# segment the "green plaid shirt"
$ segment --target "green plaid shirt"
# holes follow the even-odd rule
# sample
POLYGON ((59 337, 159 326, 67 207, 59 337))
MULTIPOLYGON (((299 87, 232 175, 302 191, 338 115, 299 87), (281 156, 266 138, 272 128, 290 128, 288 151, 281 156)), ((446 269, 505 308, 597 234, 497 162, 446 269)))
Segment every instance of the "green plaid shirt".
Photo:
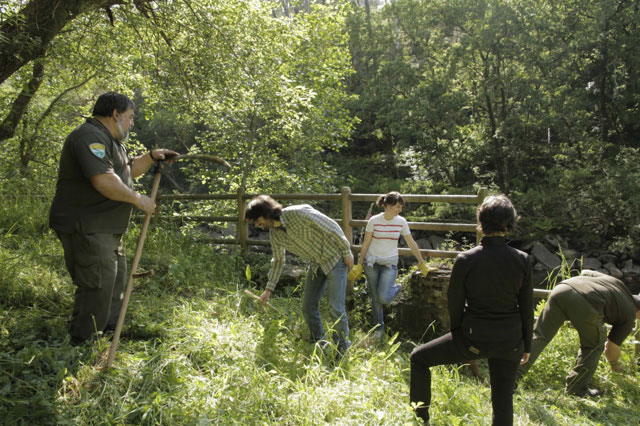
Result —
POLYGON ((281 276, 285 262, 285 253, 288 251, 311 263, 311 273, 316 273, 318 267, 327 275, 340 259, 351 255, 350 245, 339 225, 333 220, 309 205, 304 204, 284 208, 280 220, 280 227, 270 229, 270 241, 273 252, 272 265, 268 275, 267 290, 273 290, 281 276))

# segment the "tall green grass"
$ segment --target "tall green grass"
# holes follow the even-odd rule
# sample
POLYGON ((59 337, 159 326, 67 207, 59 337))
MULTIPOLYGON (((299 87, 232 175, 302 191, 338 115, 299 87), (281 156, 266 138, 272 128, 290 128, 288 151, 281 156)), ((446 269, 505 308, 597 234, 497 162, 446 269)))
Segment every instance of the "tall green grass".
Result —
MULTIPOLYGON (((74 293, 64 266, 61 247, 53 233, 43 232, 45 201, 20 215, 3 205, 1 220, 0 279, 0 423, 13 424, 272 425, 418 425, 408 401, 409 353, 415 344, 396 336, 378 344, 370 339, 366 295, 357 295, 350 319, 353 347, 348 357, 339 359, 332 347, 322 349, 307 342, 309 334, 299 311, 301 288, 278 289, 271 300, 285 315, 263 310, 242 294, 245 287, 259 293, 245 277, 246 259, 224 247, 194 243, 192 238, 162 223, 152 222, 140 268, 155 270, 155 276, 136 281, 113 369, 102 370, 109 347, 108 337, 80 347, 70 346, 66 330, 74 293)), ((640 402, 640 375, 631 358, 632 344, 623 344, 623 359, 629 368, 626 375, 615 374, 602 362, 594 381, 607 392, 601 399, 589 400, 566 396, 563 392, 564 377, 572 365, 577 348, 576 332, 565 326, 522 381, 514 397, 517 425, 605 425, 638 424, 637 408, 640 402)), ((438 425, 487 425, 491 423, 490 392, 488 384, 467 375, 463 367, 445 366, 433 369, 432 423, 438 425)), ((134 250, 139 229, 135 224, 125 240, 130 255, 134 250)), ((259 262, 268 263, 268 257, 250 256, 252 271, 266 270, 259 262)), ((487 378, 486 364, 480 363, 487 378)))

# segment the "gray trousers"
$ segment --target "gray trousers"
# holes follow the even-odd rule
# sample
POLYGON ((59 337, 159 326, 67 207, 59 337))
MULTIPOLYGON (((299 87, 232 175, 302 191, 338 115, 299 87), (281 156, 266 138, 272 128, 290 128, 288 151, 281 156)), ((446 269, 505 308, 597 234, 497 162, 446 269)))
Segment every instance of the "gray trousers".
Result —
POLYGON ((65 233, 57 234, 63 246, 66 267, 76 287, 72 317, 70 325, 70 335, 76 341, 82 341, 88 339, 95 333, 104 331, 108 327, 115 327, 121 307, 127 276, 127 266, 124 254, 121 234, 108 234, 102 233, 86 234, 78 231, 71 234, 65 233))
POLYGON ((552 292, 542 312, 535 325, 529 362, 519 367, 518 372, 518 377, 522 377, 531 367, 540 354, 556 334, 560 328, 568 319, 579 334, 580 348, 574 367, 566 378, 566 393, 581 393, 586 389, 596 371, 599 360, 604 348, 606 337, 603 318, 589 302, 569 285, 565 284, 558 284, 552 292))

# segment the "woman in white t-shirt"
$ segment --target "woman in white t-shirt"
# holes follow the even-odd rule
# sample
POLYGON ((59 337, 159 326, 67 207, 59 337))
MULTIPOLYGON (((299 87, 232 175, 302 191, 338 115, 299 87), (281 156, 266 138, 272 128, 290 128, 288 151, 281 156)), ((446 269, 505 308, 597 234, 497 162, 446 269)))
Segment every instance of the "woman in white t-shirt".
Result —
POLYGON ((378 338, 382 336, 384 328, 383 311, 383 305, 389 304, 401 289, 400 285, 394 284, 397 274, 398 252, 398 237, 403 236, 411 251, 418 261, 420 269, 424 275, 428 274, 429 268, 424 262, 419 248, 411 235, 407 221, 399 215, 402 211, 404 204, 401 194, 397 192, 391 192, 378 198, 377 203, 379 207, 384 208, 384 212, 370 218, 367 225, 357 268, 363 268, 367 281, 372 304, 372 322, 376 327, 375 334, 378 338))

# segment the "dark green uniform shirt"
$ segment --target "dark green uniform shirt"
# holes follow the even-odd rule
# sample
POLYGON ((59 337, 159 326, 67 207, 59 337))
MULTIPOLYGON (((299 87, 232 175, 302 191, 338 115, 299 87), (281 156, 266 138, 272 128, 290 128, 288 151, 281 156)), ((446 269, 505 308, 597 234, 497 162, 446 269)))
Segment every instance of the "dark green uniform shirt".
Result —
POLYGON ((575 290, 587 299, 587 300, 598 312, 603 318, 604 322, 612 325, 608 338, 617 345, 621 345, 625 339, 633 330, 635 323, 636 306, 632 294, 625 284, 616 278, 595 272, 592 276, 581 275, 562 281, 562 284, 570 285, 575 290))
POLYGON ((126 233, 133 205, 125 202, 110 200, 99 193, 91 184, 90 177, 98 174, 113 173, 120 177, 123 183, 132 189, 133 185, 127 152, 123 145, 112 136, 107 128, 96 119, 88 118, 86 122, 74 129, 65 140, 61 154, 56 192, 51 207, 49 221, 51 228, 58 232, 71 233, 79 228, 85 233, 106 233, 121 234, 126 233))

